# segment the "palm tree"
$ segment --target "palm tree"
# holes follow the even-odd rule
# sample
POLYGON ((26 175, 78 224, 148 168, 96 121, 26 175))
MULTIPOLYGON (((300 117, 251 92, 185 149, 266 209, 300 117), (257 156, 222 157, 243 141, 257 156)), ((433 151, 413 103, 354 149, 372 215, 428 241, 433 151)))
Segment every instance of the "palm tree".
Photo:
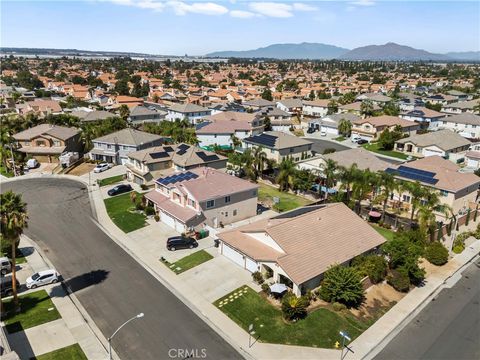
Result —
MULTIPOLYGON (((322 174, 325 179, 324 183, 325 185, 325 197, 324 202, 327 202, 328 195, 329 191, 329 189, 333 187, 336 179, 335 180, 338 169, 338 165, 334 160, 330 159, 326 159, 326 160, 321 166, 321 170, 322 174)), ((321 191, 321 186, 319 186, 319 194, 321 191)))
POLYGON ((355 203, 354 209, 357 214, 360 214, 361 210, 361 201, 366 199, 368 194, 372 191, 371 179, 373 178, 374 174, 368 170, 364 171, 357 170, 354 179, 352 187, 352 198, 354 199, 355 203))
POLYGON ((19 194, 15 194, 11 190, 0 195, 0 210, 1 232, 2 240, 9 242, 11 244, 12 278, 12 287, 15 312, 18 308, 18 300, 16 284, 16 252, 20 235, 27 226, 28 215, 27 214, 26 203, 22 201, 22 196, 19 194))
POLYGON ((397 189, 398 189, 398 184, 393 175, 385 172, 381 172, 380 175, 381 194, 383 199, 382 215, 381 220, 385 222, 386 208, 388 200, 391 196, 392 193, 397 189))
POLYGON ((361 114, 367 117, 373 116, 374 112, 374 106, 371 100, 366 100, 362 102, 360 106, 360 110, 361 114))
POLYGON ((256 180, 260 174, 261 175, 264 169, 267 157, 266 153, 263 151, 263 147, 255 147, 253 150, 252 154, 253 158, 253 163, 255 175, 255 180, 256 180))
POLYGON ((348 120, 343 118, 339 121, 338 128, 339 133, 347 137, 349 137, 351 132, 352 127, 352 123, 348 120))
POLYGON ((357 168, 356 162, 349 167, 348 168, 344 167, 341 167, 340 170, 339 178, 341 182, 341 189, 346 191, 346 200, 348 204, 350 202, 351 188, 351 187, 356 178, 359 171, 358 166, 357 168))
POLYGON ((405 182, 403 186, 403 189, 409 193, 411 198, 411 206, 410 225, 412 225, 415 214, 416 211, 421 204, 421 201, 426 194, 426 191, 424 186, 419 183, 421 182, 416 181, 414 182, 405 182))
POLYGON ((295 164, 292 159, 287 157, 283 159, 279 166, 279 172, 277 176, 276 181, 280 187, 280 191, 288 191, 289 188, 293 187, 294 181, 294 176, 296 171, 295 164))
POLYGON ((230 137, 230 139, 232 143, 232 145, 234 149, 240 147, 242 143, 240 139, 233 134, 230 137))

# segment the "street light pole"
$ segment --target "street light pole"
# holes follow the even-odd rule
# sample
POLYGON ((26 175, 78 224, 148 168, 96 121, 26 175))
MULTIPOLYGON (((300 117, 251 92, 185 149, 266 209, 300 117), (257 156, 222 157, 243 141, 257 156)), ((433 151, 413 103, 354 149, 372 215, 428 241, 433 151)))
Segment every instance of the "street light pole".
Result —
POLYGON ((346 340, 351 341, 351 339, 348 334, 344 331, 340 331, 339 334, 341 335, 342 339, 341 357, 341 360, 343 360, 343 355, 345 344, 345 339, 348 339, 346 340))
POLYGON ((130 322, 138 318, 140 318, 144 317, 144 313, 139 313, 139 314, 131 318, 125 322, 107 339, 108 341, 109 346, 108 351, 109 360, 112 360, 111 342, 114 336, 126 325, 130 322))

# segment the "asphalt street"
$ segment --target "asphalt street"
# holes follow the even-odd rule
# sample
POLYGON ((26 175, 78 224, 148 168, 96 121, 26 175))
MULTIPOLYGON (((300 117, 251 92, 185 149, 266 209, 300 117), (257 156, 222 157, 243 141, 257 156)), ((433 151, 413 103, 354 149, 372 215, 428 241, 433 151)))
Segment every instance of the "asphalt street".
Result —
POLYGON ((464 271, 461 279, 451 288, 447 288, 441 291, 435 299, 425 308, 376 356, 376 360, 418 359, 447 360, 476 360, 480 358, 480 259, 475 262, 464 271))
POLYGON ((22 179, 2 185, 2 192, 10 189, 22 195, 28 206, 29 218, 29 225, 25 232, 30 237, 42 248, 107 339, 124 321, 143 311, 145 317, 131 322, 117 334, 113 341, 112 346, 122 359, 164 359, 175 358, 180 352, 171 349, 184 349, 195 352, 199 357, 206 353, 208 359, 238 359, 243 358, 212 329, 102 231, 93 221, 87 188, 82 184, 71 179, 22 179))

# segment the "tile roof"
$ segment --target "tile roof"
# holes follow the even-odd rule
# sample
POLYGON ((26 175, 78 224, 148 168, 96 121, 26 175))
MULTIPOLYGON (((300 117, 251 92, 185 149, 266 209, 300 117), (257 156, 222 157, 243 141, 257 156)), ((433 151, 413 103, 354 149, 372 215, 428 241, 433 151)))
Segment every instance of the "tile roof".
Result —
POLYGON ((383 126, 387 126, 389 127, 398 125, 404 128, 418 126, 418 124, 412 121, 409 121, 395 116, 381 115, 382 116, 370 117, 356 120, 352 123, 357 124, 361 124, 368 123, 376 127, 383 126))
POLYGON ((141 145, 145 143, 149 143, 154 141, 163 139, 162 136, 157 135, 133 129, 134 128, 127 128, 116 132, 97 138, 92 141, 96 142, 115 143, 126 145, 141 145))
POLYGON ((169 107, 168 110, 180 113, 203 112, 206 112, 210 110, 201 106, 190 103, 184 103, 182 104, 174 104, 169 107))
POLYGON ((434 145, 445 151, 447 151, 461 147, 470 145, 472 143, 460 135, 450 130, 446 129, 433 132, 422 134, 417 134, 398 140, 397 143, 402 144, 408 143, 412 143, 418 146, 423 147, 430 146, 434 145))
POLYGON ((80 130, 73 128, 55 125, 47 124, 41 124, 34 127, 30 128, 18 133, 13 135, 13 138, 17 140, 29 140, 41 135, 49 135, 53 137, 57 138, 61 140, 66 140, 80 133, 80 130))
POLYGON ((346 150, 324 155, 321 156, 325 159, 330 159, 336 162, 339 166, 349 167, 355 163, 359 169, 364 170, 369 169, 376 172, 379 171, 383 171, 390 166, 390 163, 380 159, 370 152, 362 148, 355 148, 346 150))
POLYGON ((465 124, 480 126, 480 116, 478 115, 473 114, 469 113, 461 113, 463 114, 453 115, 442 119, 442 121, 447 122, 465 124))
POLYGON ((255 145, 262 146, 269 148, 273 148, 277 150, 285 149, 293 147, 307 145, 312 143, 312 142, 302 138, 292 135, 287 134, 283 132, 274 131, 264 132, 264 133, 246 138, 243 141, 247 143, 251 143, 255 145))

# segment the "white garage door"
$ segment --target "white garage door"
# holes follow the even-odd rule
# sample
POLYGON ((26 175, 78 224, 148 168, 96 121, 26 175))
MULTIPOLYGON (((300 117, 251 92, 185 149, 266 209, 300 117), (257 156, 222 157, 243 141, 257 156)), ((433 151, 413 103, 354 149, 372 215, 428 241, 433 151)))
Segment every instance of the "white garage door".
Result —
POLYGON ((425 157, 432 156, 436 156, 434 155, 441 156, 442 156, 442 153, 438 151, 428 150, 430 149, 424 149, 423 154, 425 157))
POLYGON ((222 247, 223 245, 222 253, 223 255, 242 267, 243 269, 244 267, 244 259, 243 255, 235 250, 224 243, 223 243, 222 247))
POLYGON ((184 224, 183 224, 177 220, 175 220, 175 229, 176 231, 181 233, 185 232, 185 228, 184 224))
POLYGON ((467 163, 467 167, 474 168, 478 168, 478 164, 479 164, 478 160, 472 159, 468 159, 467 163))
POLYGON ((175 219, 167 214, 163 212, 161 212, 161 221, 167 225, 173 228, 175 228, 175 219))
POLYGON ((253 260, 247 257, 245 258, 246 262, 246 269, 252 273, 258 271, 258 263, 253 260))

